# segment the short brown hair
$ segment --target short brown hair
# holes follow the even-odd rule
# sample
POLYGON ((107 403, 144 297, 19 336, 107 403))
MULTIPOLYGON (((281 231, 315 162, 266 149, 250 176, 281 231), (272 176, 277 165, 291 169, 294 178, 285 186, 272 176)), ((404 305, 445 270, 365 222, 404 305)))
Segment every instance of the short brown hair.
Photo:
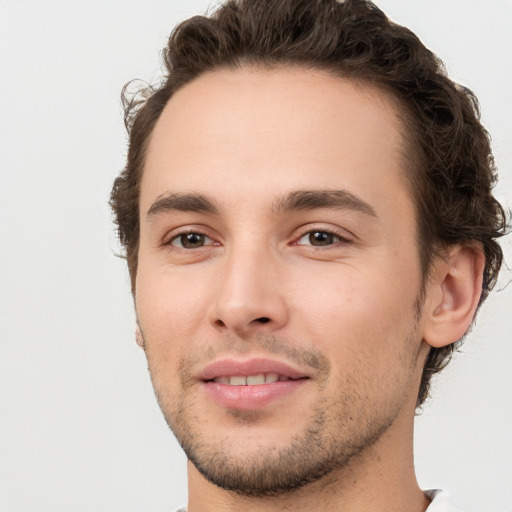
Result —
MULTIPOLYGON (((125 122, 129 135, 129 150, 126 166, 114 183, 111 195, 111 206, 115 215, 120 241, 125 250, 134 294, 139 238, 139 194, 147 147, 153 129, 167 102, 178 89, 207 71, 229 67, 293 65, 322 70, 337 76, 353 78, 386 90, 394 96, 402 107, 408 135, 406 142, 411 165, 408 176, 415 201, 418 227, 418 247, 424 280, 428 273, 433 256, 454 243, 475 243, 482 247, 485 257, 483 301, 494 285, 502 262, 502 251, 496 239, 507 232, 507 220, 504 211, 491 192, 496 180, 496 172, 488 134, 480 123, 478 101, 472 92, 448 79, 441 61, 408 29, 393 23, 369 0, 229 0, 209 16, 195 16, 174 28, 164 52, 165 76, 160 86, 142 88, 137 95, 124 94, 125 122)), ((431 350, 425 365, 418 398, 419 406, 428 395, 431 376, 446 366, 457 344, 431 350)))

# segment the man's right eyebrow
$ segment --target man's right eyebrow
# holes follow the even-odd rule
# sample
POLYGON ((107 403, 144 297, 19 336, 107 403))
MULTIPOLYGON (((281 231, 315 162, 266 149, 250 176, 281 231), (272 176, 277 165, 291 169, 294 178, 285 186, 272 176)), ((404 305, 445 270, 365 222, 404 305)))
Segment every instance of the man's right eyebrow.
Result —
POLYGON ((218 214, 218 209, 213 200, 204 195, 196 193, 168 193, 158 197, 149 208, 146 215, 147 219, 149 220, 161 214, 173 211, 188 212, 198 212, 203 213, 218 214))

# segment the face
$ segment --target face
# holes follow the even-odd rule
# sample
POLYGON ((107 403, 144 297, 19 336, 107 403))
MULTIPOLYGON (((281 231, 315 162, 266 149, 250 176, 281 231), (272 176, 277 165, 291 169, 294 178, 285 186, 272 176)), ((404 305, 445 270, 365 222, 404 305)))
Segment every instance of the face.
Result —
POLYGON ((154 387, 165 418, 196 468, 214 484, 249 496, 267 495, 294 489, 353 464, 405 415, 412 416, 421 370, 418 358, 421 342, 421 319, 418 310, 421 283, 413 203, 403 175, 400 124, 395 104, 382 93, 354 82, 333 78, 312 70, 285 68, 274 70, 222 70, 205 74, 176 93, 165 108, 150 141, 141 188, 139 261, 136 282, 136 308, 154 387))

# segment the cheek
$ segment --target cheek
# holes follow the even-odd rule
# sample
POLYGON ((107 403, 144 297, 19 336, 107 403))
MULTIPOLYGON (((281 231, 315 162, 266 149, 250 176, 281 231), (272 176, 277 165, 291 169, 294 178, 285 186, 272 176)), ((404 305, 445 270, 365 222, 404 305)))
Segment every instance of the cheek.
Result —
POLYGON ((136 307, 138 319, 146 339, 146 343, 152 344, 154 349, 169 351, 180 350, 184 339, 188 343, 198 336, 197 327, 205 315, 205 305, 208 301, 205 294, 209 287, 204 281, 194 281, 178 272, 164 269, 159 270, 152 267, 148 272, 144 266, 138 271, 136 286, 136 307))
POLYGON ((295 318, 312 339, 335 357, 343 361, 349 353, 368 351, 371 359, 375 359, 376 353, 385 358, 389 352, 392 358, 394 350, 402 348, 414 325, 415 302, 419 291, 419 280, 409 276, 404 276, 398 267, 388 265, 387 269, 380 266, 379 271, 361 271, 354 267, 345 266, 334 269, 327 276, 315 275, 313 279, 303 279, 301 291, 295 291, 295 318))
POLYGON ((180 279, 179 272, 170 272, 169 269, 159 268, 157 264, 144 264, 139 267, 136 285, 136 308, 138 321, 143 332, 146 346, 145 350, 153 386, 162 410, 167 411, 175 411, 179 401, 182 387, 180 372, 180 363, 185 357, 190 349, 201 336, 198 327, 201 318, 205 319, 202 304, 201 291, 204 287, 187 279, 180 279))
POLYGON ((300 329, 330 361, 332 371, 326 391, 333 400, 345 407, 350 407, 349 403, 354 396, 367 405, 351 412, 355 416, 364 417, 368 410, 391 410, 401 403, 408 392, 414 373, 420 340, 415 329, 414 302, 416 296, 414 286, 392 286, 384 279, 363 279, 361 275, 353 275, 342 280, 340 275, 339 284, 331 284, 337 280, 333 278, 328 292, 318 294, 318 300, 309 302, 309 307, 300 318, 302 323, 300 329))

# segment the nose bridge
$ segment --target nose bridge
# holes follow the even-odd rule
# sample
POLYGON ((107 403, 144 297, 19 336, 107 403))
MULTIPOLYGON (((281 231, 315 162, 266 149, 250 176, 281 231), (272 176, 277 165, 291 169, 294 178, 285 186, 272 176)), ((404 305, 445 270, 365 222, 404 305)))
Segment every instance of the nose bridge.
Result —
POLYGON ((273 283, 271 278, 273 262, 269 249, 265 247, 258 247, 253 244, 241 243, 233 247, 225 261, 223 280, 221 284, 220 299, 231 308, 238 308, 245 309, 256 308, 265 297, 270 298, 272 294, 273 283))
POLYGON ((217 328, 230 329, 239 335, 249 333, 255 330, 272 330, 280 327, 287 321, 287 315, 285 302, 278 285, 278 258, 267 242, 246 239, 232 245, 223 260, 218 278, 217 292, 211 318, 217 328))

